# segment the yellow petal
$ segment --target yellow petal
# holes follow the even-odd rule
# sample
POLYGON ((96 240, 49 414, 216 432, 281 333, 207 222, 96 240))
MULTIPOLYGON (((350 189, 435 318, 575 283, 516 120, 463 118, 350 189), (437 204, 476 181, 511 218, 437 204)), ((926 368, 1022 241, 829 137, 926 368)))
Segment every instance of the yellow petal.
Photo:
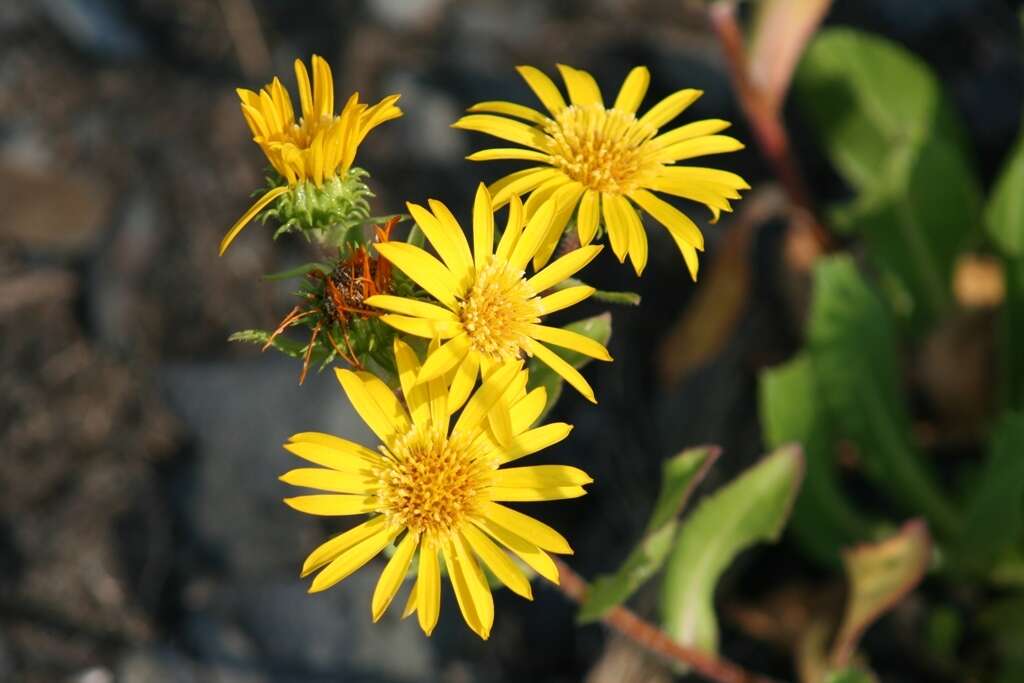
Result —
POLYGON ((652 139, 643 146, 643 153, 647 155, 658 156, 655 152, 680 142, 703 136, 712 135, 730 127, 730 122, 718 119, 707 119, 690 123, 667 132, 652 139))
POLYGON ((472 113, 491 113, 520 118, 543 127, 550 119, 534 109, 515 103, 504 101, 486 101, 475 104, 467 109, 472 113))
POLYGON ((564 255, 527 280, 527 284, 531 287, 534 292, 541 293, 571 277, 591 262, 604 248, 600 245, 591 245, 576 249, 564 255))
POLYGON ((549 77, 539 70, 530 66, 517 66, 517 70, 542 103, 552 115, 556 116, 567 106, 558 89, 549 77))
POLYGON ((468 255, 468 247, 465 243, 465 239, 457 223, 451 226, 442 222, 439 217, 428 211, 422 206, 412 203, 407 203, 407 207, 413 219, 420 228, 452 274, 460 289, 468 284, 463 280, 470 276, 469 267, 469 259, 464 256, 462 246, 468 255))
POLYGON ((519 148, 492 148, 478 151, 466 156, 466 160, 475 161, 510 160, 517 160, 532 161, 550 165, 552 161, 552 157, 548 154, 544 152, 529 149, 519 148))
POLYGON ((532 390, 511 407, 511 413, 512 429, 514 434, 519 435, 532 426, 540 416, 546 406, 547 394, 545 387, 539 386, 532 390))
POLYGON ((645 190, 637 190, 630 194, 630 198, 656 220, 668 229, 680 250, 684 244, 699 250, 704 250, 704 239, 701 232, 691 219, 670 204, 645 190))
POLYGON ((507 224, 494 255, 495 259, 507 261, 522 233, 524 214, 524 206, 518 195, 513 195, 509 202, 509 212, 507 224))
POLYGON ((518 502, 538 502, 569 499, 581 497, 587 493, 581 486, 568 486, 537 488, 527 488, 492 486, 488 491, 489 499, 495 501, 518 502))
POLYGON ((529 600, 533 600, 532 591, 529 580, 516 564, 510 559, 508 555, 475 526, 465 525, 460 532, 473 551, 479 556, 490 571, 506 586, 514 592, 529 600))
POLYGON ((383 443, 390 444, 395 437, 408 431, 408 418, 395 397, 380 380, 373 378, 365 382, 363 377, 366 373, 358 374, 348 370, 335 368, 336 375, 342 387, 356 411, 364 421, 383 443), (390 394, 392 400, 386 400, 383 394, 390 394), (383 398, 384 406, 380 403, 383 398))
POLYGON ((301 433, 292 436, 289 443, 284 444, 284 448, 297 456, 314 463, 335 470, 353 472, 381 465, 382 461, 380 454, 360 445, 330 435, 314 433, 301 433))
POLYGON ((480 425, 486 418, 488 413, 504 393, 507 388, 516 378, 517 374, 522 366, 522 362, 511 362, 505 364, 488 376, 477 391, 467 402, 455 425, 454 430, 458 432, 469 433, 480 425))
POLYGON ((494 209, 500 208, 514 196, 527 194, 548 180, 557 176, 567 177, 561 170, 549 167, 537 167, 525 170, 521 173, 511 174, 497 181, 487 188, 491 194, 494 209))
POLYGON ((289 186, 280 186, 270 190, 260 197, 238 220, 225 235, 220 244, 219 253, 222 256, 235 238, 251 221, 260 212, 268 205, 282 195, 290 191, 289 186))
POLYGON ((439 338, 446 339, 456 336, 463 331, 460 323, 449 321, 443 321, 392 314, 385 314, 380 316, 381 321, 401 331, 411 335, 429 339, 439 338))
POLYGON ((683 256, 689 272, 693 281, 696 283, 699 264, 697 252, 691 245, 675 240, 683 256))
POLYGON ((712 168, 688 166, 675 166, 664 169, 669 175, 677 179, 686 179, 705 182, 726 187, 737 190, 745 190, 750 189, 749 184, 739 175, 726 171, 712 168))
POLYGON ((540 325, 531 324, 527 327, 529 335, 534 339, 556 345, 602 361, 611 361, 612 359, 604 345, 594 339, 570 330, 540 325))
POLYGON ((289 471, 279 477, 280 481, 295 486, 339 493, 368 495, 380 487, 380 478, 374 474, 372 470, 368 468, 361 473, 345 472, 320 468, 298 468, 289 471))
POLYGON ((428 204, 449 237, 452 251, 453 264, 451 268, 453 273, 469 279, 462 285, 467 287, 472 278, 473 258, 466 237, 459 223, 446 205, 435 199, 429 199, 428 204))
POLYGON ((554 529, 530 516, 494 502, 485 502, 482 508, 482 514, 493 523, 524 539, 529 539, 540 548, 558 554, 572 554, 573 552, 566 539, 554 529))
POLYGON ((658 152, 658 159, 664 161, 678 161, 706 155, 731 152, 745 149, 743 143, 732 137, 721 135, 709 135, 677 143, 669 146, 658 152))
POLYGON ((464 619, 473 631, 485 640, 489 637, 494 615, 493 599, 485 578, 474 558, 466 549, 460 536, 454 534, 449 542, 442 545, 442 551, 449 576, 451 580, 459 607, 464 619))
POLYGON ((430 398, 427 385, 418 383, 417 379, 420 369, 420 362, 414 350, 407 344, 396 336, 393 346, 398 377, 406 403, 413 421, 417 425, 424 426, 430 424, 431 414, 429 402, 430 398))
POLYGON ((313 90, 314 110, 322 117, 331 117, 334 112, 334 104, 333 81, 329 65, 321 56, 314 55, 312 59, 313 73, 313 90))
POLYGON ((409 244, 398 242, 374 243, 378 252, 426 291, 451 310, 458 310, 457 296, 463 293, 458 284, 458 278, 439 261, 425 251, 409 244))
POLYGON ((377 308, 419 318, 424 318, 429 320, 457 322, 458 318, 452 311, 426 302, 409 298, 390 295, 375 295, 366 299, 364 303, 377 308))
POLYGON ((496 470, 493 474, 493 482, 495 486, 509 488, 533 488, 538 489, 581 486, 593 482, 592 478, 583 471, 575 467, 560 465, 537 465, 532 466, 509 468, 496 470))
POLYGON ((609 240, 614 254, 620 262, 624 262, 629 246, 629 227, 625 217, 621 215, 617 196, 609 193, 602 193, 602 211, 609 240))
POLYGON ((496 464, 502 464, 516 460, 544 449, 567 438, 573 427, 565 423, 550 423, 518 433, 508 445, 499 448, 496 454, 496 464))
POLYGON ((590 244, 596 233, 600 217, 599 194, 592 190, 587 190, 584 194, 580 202, 577 222, 577 226, 580 244, 586 246, 590 244))
POLYGON ((429 354, 420 371, 417 382, 426 382, 442 376, 459 365, 465 358, 469 350, 469 339, 467 334, 463 333, 451 339, 429 354))
POLYGON ((440 569, 437 554, 437 549, 432 539, 428 538, 421 543, 418 567, 418 575, 416 587, 417 610, 420 627, 428 637, 435 628, 438 619, 440 607, 440 569))
POLYGON ((540 303, 542 310, 545 315, 570 307, 588 298, 596 291, 594 287, 583 285, 577 285, 558 290, 541 298, 540 303))
POLYGON ((584 189, 582 184, 575 181, 560 188, 555 192, 550 201, 555 204, 556 210, 547 234, 533 259, 533 270, 539 270, 546 265, 560 242, 566 226, 573 214, 584 189))
POLYGON ((510 531, 487 517, 473 520, 476 525, 514 553, 541 576, 556 584, 560 582, 557 568, 552 559, 534 543, 510 531))
POLYGON ((620 212, 625 218, 630 231, 629 244, 629 256, 637 275, 641 275, 646 265, 648 257, 648 246, 646 233, 640 218, 628 200, 622 199, 620 207, 620 212))
POLYGON ((674 93, 665 98, 658 103, 638 120, 638 129, 647 126, 657 129, 675 118, 702 95, 704 91, 692 89, 685 89, 674 93))
POLYGON ((331 539, 317 547, 305 560, 301 572, 302 578, 322 567, 334 559, 343 552, 375 534, 386 526, 386 516, 378 515, 331 539))
POLYGON ((473 256, 476 269, 481 270, 489 263, 492 256, 494 245, 494 217, 490 195, 484 184, 480 182, 474 199, 473 216, 473 256))
POLYGON ((632 69, 623 83, 614 104, 613 108, 621 111, 635 113, 640 105, 647 91, 650 80, 650 71, 645 67, 639 66, 632 69))
POLYGON ((294 509, 311 515, 324 516, 341 516, 359 514, 375 510, 379 504, 379 500, 375 496, 336 494, 314 494, 309 495, 285 498, 284 502, 294 509))
POLYGON ((603 99, 597 83, 589 73, 563 64, 556 64, 565 82, 570 99, 573 104, 582 106, 593 105, 603 106, 603 99))
POLYGON ((329 588, 345 578, 363 566, 377 555, 388 545, 399 531, 384 527, 377 533, 351 548, 347 550, 332 561, 315 577, 309 589, 310 593, 320 592, 329 588))
POLYGON ((541 245, 551 225, 556 207, 553 202, 547 202, 529 219, 523 232, 508 259, 508 263, 517 270, 524 270, 541 245))
POLYGON ((413 583, 413 584, 406 602, 401 618, 405 619, 416 611, 418 599, 417 596, 417 590, 418 580, 413 583))
POLYGON ((451 127, 479 132, 543 152, 546 151, 546 135, 539 129, 518 121, 499 116, 484 114, 471 114, 458 119, 451 127))
POLYGON ((479 357, 477 353, 469 352, 458 368, 452 380, 447 403, 448 413, 452 414, 462 407, 472 391, 478 374, 479 364, 479 357))
POLYGON ((597 403, 593 390, 577 369, 555 353, 540 343, 530 341, 527 346, 527 351, 553 370, 591 402, 597 403))
POLYGON ((309 78, 307 70, 304 64, 300 59, 296 59, 294 65, 295 73, 298 86, 303 117, 308 118, 313 116, 313 102, 309 78))
POLYGON ((377 583, 371 600, 371 614, 374 622, 379 621, 393 600, 406 575, 419 541, 419 535, 409 531, 398 546, 394 555, 390 558, 377 583))

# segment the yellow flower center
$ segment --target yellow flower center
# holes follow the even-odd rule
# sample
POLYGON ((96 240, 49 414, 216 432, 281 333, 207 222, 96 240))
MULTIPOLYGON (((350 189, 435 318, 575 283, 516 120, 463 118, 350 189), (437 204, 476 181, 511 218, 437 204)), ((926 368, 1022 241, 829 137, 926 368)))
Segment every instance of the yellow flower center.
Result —
POLYGON ((569 105, 544 127, 552 142, 549 151, 553 159, 553 164, 571 178, 581 183, 590 190, 622 194, 630 192, 638 186, 640 178, 654 163, 644 157, 641 147, 658 131, 653 127, 640 124, 633 113, 612 109, 608 110, 599 105, 569 105))
POLYGON ((526 326, 540 321, 541 309, 539 299, 527 283, 523 272, 511 268, 507 263, 494 261, 478 273, 475 281, 461 305, 460 317, 463 329, 467 332, 472 349, 495 361, 504 361, 517 359, 528 335, 526 326))
POLYGON ((417 532, 442 537, 458 529, 468 516, 476 512, 493 470, 483 458, 479 448, 474 448, 468 438, 457 433, 449 437, 435 426, 414 426, 410 431, 396 440, 389 451, 385 450, 387 464, 379 473, 381 486, 378 492, 382 510, 392 523, 417 532))

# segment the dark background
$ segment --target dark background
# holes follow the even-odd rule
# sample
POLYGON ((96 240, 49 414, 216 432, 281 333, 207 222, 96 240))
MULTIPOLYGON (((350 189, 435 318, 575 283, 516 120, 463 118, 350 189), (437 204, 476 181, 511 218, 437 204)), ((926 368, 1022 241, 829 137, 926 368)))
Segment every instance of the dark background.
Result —
MULTIPOLYGON (((482 643, 461 623, 452 594, 445 594, 440 625, 431 640, 393 613, 374 626, 368 603, 379 567, 361 571, 324 595, 307 596, 297 573, 304 556, 339 525, 302 516, 279 503, 287 488, 275 479, 294 462, 279 446, 292 432, 319 429, 357 438, 366 433, 328 372, 297 387, 298 363, 225 340, 236 329, 273 326, 292 306, 289 283, 266 283, 259 277, 309 259, 305 243, 289 238, 273 244, 269 228, 249 227, 222 259, 216 244, 262 183, 263 160, 238 110, 235 86, 259 87, 277 73, 293 91, 292 59, 319 52, 333 66, 338 98, 358 89, 365 101, 400 91, 405 116, 372 132, 356 162, 372 172, 376 214, 400 211, 404 201, 437 197, 465 217, 477 182, 495 180, 506 167, 462 161, 485 139, 448 128, 467 105, 490 98, 533 104, 513 65, 532 64, 552 73, 558 60, 591 71, 609 98, 632 65, 649 65, 654 78, 645 106, 681 87, 702 87, 706 95, 684 116, 729 118, 748 150, 718 159, 756 187, 771 184, 729 88, 722 57, 699 4, 665 0, 523 1, 380 0, 302 3, 266 0, 6 0, 0 4, 0 554, 0 681, 257 683, 265 681, 591 681, 662 680, 667 675, 596 627, 576 628, 572 609, 556 591, 538 586, 534 605, 500 592, 492 639, 482 643)), ((587 274, 602 289, 635 289, 644 296, 641 308, 614 310, 613 364, 587 369, 601 403, 595 408, 568 391, 554 415, 577 425, 570 439, 537 460, 581 465, 597 480, 586 499, 548 505, 538 514, 565 532, 577 550, 572 564, 587 577, 617 566, 642 528, 655 493, 660 461, 688 444, 721 443, 726 452, 708 486, 713 486, 759 457, 755 380, 758 368, 784 360, 799 342, 793 304, 779 274, 783 222, 760 224, 747 264, 754 282, 735 331, 708 362, 673 363, 688 352, 679 325, 696 290, 666 232, 651 230, 651 261, 641 281, 605 253, 587 274)), ((968 126, 982 178, 990 181, 1018 131, 1022 92, 1020 20, 1012 4, 978 0, 837 0, 828 20, 885 34, 914 50, 938 72, 968 126)), ((718 597, 723 606, 755 597, 783 578, 820 579, 786 543, 747 554, 726 577, 718 597)), ((780 676, 791 676, 787 653, 757 643, 725 618, 725 651, 745 665, 780 676)), ((844 193, 790 106, 789 126, 814 192, 827 201, 844 193)), ((702 272, 708 274, 732 221, 708 227, 704 210, 692 210, 710 241, 702 272)), ((901 671, 897 645, 868 640, 877 671, 901 671)), ((572 311, 573 318, 604 310, 591 302, 572 311)))

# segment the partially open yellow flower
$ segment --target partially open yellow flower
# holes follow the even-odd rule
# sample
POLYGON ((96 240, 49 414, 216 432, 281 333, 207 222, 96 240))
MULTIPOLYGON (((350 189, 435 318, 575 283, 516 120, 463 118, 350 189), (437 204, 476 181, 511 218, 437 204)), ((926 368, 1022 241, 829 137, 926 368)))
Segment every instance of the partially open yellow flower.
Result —
POLYGON ((396 242, 374 244, 380 254, 440 302, 441 306, 418 300, 388 295, 371 296, 365 303, 389 311, 381 320, 410 335, 447 341, 428 356, 419 377, 424 382, 456 369, 450 406, 454 411, 468 395, 480 371, 486 376, 500 364, 534 355, 590 400, 596 402, 592 388, 579 371, 544 344, 552 344, 601 360, 612 360, 603 344, 571 331, 539 324, 543 315, 569 307, 592 295, 593 287, 578 285, 543 294, 584 268, 602 249, 597 245, 573 250, 528 278, 524 271, 549 233, 557 207, 552 201, 525 222, 523 206, 517 197, 512 197, 507 226, 495 250, 493 205, 487 189, 481 183, 474 202, 472 251, 457 220, 443 203, 430 199, 430 210, 414 203, 406 206, 442 260, 413 245, 396 242))
POLYGON ((297 186, 309 182, 315 189, 346 174, 352 166, 358 147, 370 130, 387 121, 401 116, 402 112, 395 104, 400 96, 392 95, 371 106, 359 102, 358 93, 351 94, 340 114, 335 114, 333 81, 330 68, 324 58, 314 55, 311 61, 313 73, 312 89, 307 69, 300 59, 294 62, 302 112, 296 120, 290 96, 277 77, 258 93, 244 89, 238 89, 242 112, 253 134, 253 139, 260 147, 273 167, 287 183, 267 192, 235 223, 222 240, 220 250, 221 255, 241 230, 261 211, 278 198, 297 186))
POLYGON ((734 138, 717 134, 731 124, 715 119, 697 121, 658 135, 660 129, 678 116, 703 93, 689 88, 668 96, 638 118, 636 113, 647 91, 651 75, 644 66, 632 69, 610 109, 605 105, 599 87, 589 73, 558 64, 570 97, 567 105, 556 85, 541 71, 525 65, 517 69, 549 113, 510 102, 494 101, 478 103, 468 110, 475 113, 461 118, 453 127, 480 132, 527 147, 486 149, 466 158, 477 161, 504 159, 523 160, 539 164, 503 177, 490 187, 497 207, 516 195, 531 194, 526 204, 528 217, 550 198, 557 196, 563 206, 534 265, 542 266, 552 254, 560 234, 578 205, 577 223, 580 241, 584 246, 593 240, 602 217, 614 253, 622 263, 628 254, 638 276, 646 265, 648 252, 646 235, 636 206, 667 227, 684 258, 692 277, 696 280, 699 252, 705 244, 700 230, 690 218, 650 191, 660 192, 706 204, 716 221, 720 211, 731 211, 729 200, 740 198, 739 190, 750 188, 740 176, 723 170, 673 164, 696 157, 742 149, 743 145, 734 138))
POLYGON ((416 557, 418 573, 405 607, 404 617, 416 611, 422 630, 429 635, 438 621, 441 589, 440 555, 444 562, 462 614, 471 629, 486 640, 494 619, 493 597, 480 563, 513 592, 532 600, 530 581, 510 554, 550 581, 558 583, 558 570, 548 553, 572 554, 567 541, 552 528, 501 503, 555 500, 582 496, 591 478, 575 467, 551 465, 512 467, 502 466, 563 440, 572 428, 560 422, 531 428, 545 406, 544 388, 525 393, 526 373, 517 362, 498 368, 469 400, 451 427, 446 378, 417 383, 421 365, 413 349, 396 339, 394 355, 406 407, 385 384, 369 373, 336 370, 338 379, 357 412, 381 441, 379 452, 335 436, 319 433, 296 433, 284 448, 320 467, 295 469, 280 477, 285 483, 327 492, 284 499, 288 505, 307 514, 331 516, 369 514, 370 518, 313 550, 303 565, 302 576, 319 570, 309 590, 315 592, 329 588, 370 561, 393 542, 397 547, 378 580, 370 605, 374 622, 386 613, 416 557), (500 446, 487 429, 487 416, 503 398, 514 438, 500 446))

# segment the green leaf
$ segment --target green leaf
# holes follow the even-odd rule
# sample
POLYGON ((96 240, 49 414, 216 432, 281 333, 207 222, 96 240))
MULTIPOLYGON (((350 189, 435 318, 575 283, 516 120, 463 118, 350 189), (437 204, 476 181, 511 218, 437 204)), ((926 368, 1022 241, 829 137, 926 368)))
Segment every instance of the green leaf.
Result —
MULTIPOLYGON (((303 359, 307 348, 307 344, 288 339, 279 334, 271 341, 271 333, 263 330, 251 329, 233 333, 229 336, 228 341, 237 342, 242 342, 265 345, 269 342, 271 347, 293 358, 303 359)), ((329 354, 318 345, 316 345, 311 355, 311 365, 321 364, 321 369, 326 362, 330 360, 329 354)))
POLYGON ((976 571, 984 571, 994 563, 1001 552, 1020 540, 1024 526, 1024 456, 1024 414, 1012 413, 1004 416, 993 430, 989 452, 980 478, 973 487, 966 507, 963 534, 958 544, 956 557, 968 567, 976 571))
POLYGON ((704 446, 686 450, 663 463, 661 489, 643 537, 616 573, 597 577, 590 586, 578 616, 579 623, 588 623, 598 620, 610 609, 624 602, 662 567, 670 549, 678 523, 678 517, 697 485, 701 482, 721 452, 717 447, 704 446))
POLYGON ((858 546, 845 552, 843 559, 849 584, 845 612, 833 644, 831 659, 834 667, 847 666, 865 630, 884 613, 893 607, 917 586, 927 569, 931 555, 931 542, 927 527, 922 520, 912 520, 904 525, 899 533, 879 543, 858 546))
POLYGON ((823 398, 816 381, 811 360, 807 353, 802 353, 788 363, 762 371, 759 382, 760 412, 766 446, 774 449, 789 443, 801 443, 807 464, 805 481, 794 508, 792 529, 799 542, 820 562, 838 565, 841 547, 870 537, 872 524, 854 508, 842 490, 835 467, 835 434, 822 402, 823 398))
POLYGON ((913 444, 910 424, 900 385, 901 372, 893 323, 885 307, 858 272, 852 260, 844 255, 821 260, 814 272, 814 291, 809 321, 808 346, 817 381, 824 389, 821 397, 840 435, 850 439, 856 445, 867 476, 910 512, 923 512, 932 524, 947 537, 956 537, 960 522, 956 512, 940 490, 932 474, 913 444))
POLYGON ((797 446, 779 449, 703 500, 698 508, 683 522, 667 564, 660 604, 662 623, 668 634, 681 644, 709 652, 716 652, 718 645, 718 626, 713 603, 715 588, 721 575, 738 553, 755 543, 776 540, 784 527, 799 489, 803 474, 803 457, 797 446))
POLYGON ((981 204, 980 192, 958 118, 926 63, 895 43, 850 29, 839 28, 822 31, 807 52, 796 81, 802 104, 834 165, 860 196, 851 204, 833 213, 834 229, 863 236, 871 259, 893 285, 896 309, 919 333, 952 306, 951 281, 955 257, 965 244, 979 220, 981 204))
POLYGON ((1001 171, 990 194, 985 210, 985 226, 988 234, 998 247, 1004 256, 1015 258, 1024 257, 1024 135, 1016 143, 1001 171))
MULTIPOLYGON (((547 366, 533 358, 529 363, 529 389, 544 385, 547 391, 547 402, 538 422, 553 408, 561 394, 563 382, 560 376, 547 366)), ((581 334, 597 341, 606 346, 610 338, 612 329, 612 320, 610 312, 605 313, 568 324, 563 328, 581 334)), ((582 354, 558 347, 552 347, 552 350, 576 368, 581 368, 590 362, 591 358, 582 354)))

